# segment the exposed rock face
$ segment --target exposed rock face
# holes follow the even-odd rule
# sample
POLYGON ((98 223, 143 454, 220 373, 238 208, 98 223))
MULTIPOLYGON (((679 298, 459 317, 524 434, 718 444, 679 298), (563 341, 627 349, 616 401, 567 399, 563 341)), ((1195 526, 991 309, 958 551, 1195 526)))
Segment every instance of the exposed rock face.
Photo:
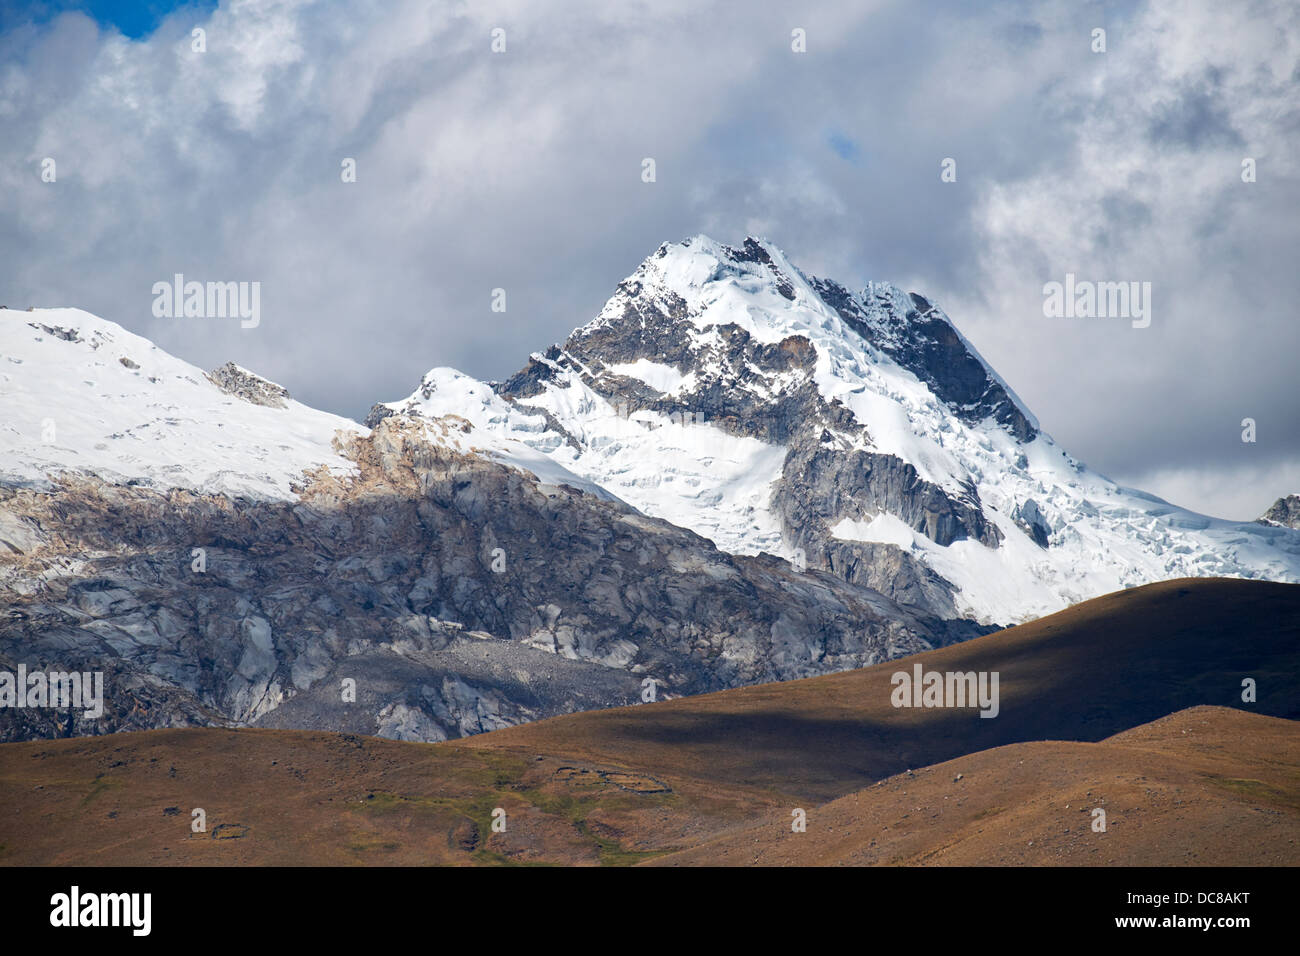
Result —
POLYGON ((74 329, 46 325, 42 323, 28 323, 28 326, 67 342, 77 342, 81 341, 79 333, 74 329))
POLYGON ((831 538, 824 543, 822 553, 827 570, 849 582, 887 593, 901 603, 925 609, 946 619, 959 617, 951 583, 895 545, 885 543, 847 541, 831 538))
POLYGON ((107 697, 102 720, 52 710, 0 710, 0 740, 196 724, 244 723, 338 729, 425 740, 449 738, 570 711, 639 701, 646 678, 655 680, 659 698, 856 667, 975 635, 982 630, 965 622, 945 622, 822 572, 799 573, 782 559, 728 556, 694 533, 643 516, 620 503, 537 481, 532 475, 439 442, 439 434, 463 433, 466 423, 390 416, 368 436, 346 436, 343 450, 360 468, 360 477, 340 479, 324 468, 304 480, 300 502, 250 501, 177 490, 167 493, 68 477, 56 491, 0 490, 0 668, 104 670, 107 697), (355 681, 356 703, 343 701, 344 681, 355 681))
POLYGON ((1300 495, 1293 494, 1283 498, 1279 498, 1257 521, 1258 523, 1295 529, 1300 529, 1300 495))
POLYGON ((954 415, 971 425, 992 417, 1020 442, 1032 441, 1038 431, 1008 394, 1006 388, 973 352, 945 316, 919 294, 909 293, 910 307, 901 307, 892 288, 871 286, 867 309, 841 285, 830 280, 812 279, 812 284, 850 327, 928 385, 935 394, 947 404, 954 415))
MULTIPOLYGON (((769 503, 778 520, 785 552, 798 548, 810 565, 877 589, 898 600, 916 602, 937 615, 956 616, 951 586, 896 547, 839 542, 829 530, 836 521, 889 512, 940 546, 969 538, 995 548, 1003 535, 984 517, 976 487, 968 482, 958 494, 923 479, 913 465, 893 455, 870 451, 870 428, 838 401, 827 401, 814 380, 818 349, 804 336, 792 335, 777 343, 764 343, 736 324, 717 325, 712 336, 688 332, 701 320, 681 297, 655 282, 644 267, 619 285, 597 321, 576 331, 565 344, 533 357, 519 373, 495 387, 500 397, 523 404, 550 385, 560 387, 574 379, 628 415, 645 409, 679 420, 707 422, 731 433, 787 448, 785 462, 769 503), (640 362, 666 365, 681 375, 683 383, 670 394, 616 370, 640 362), (884 555, 887 569, 869 566, 884 555)), ((906 313, 881 293, 870 314, 838 283, 811 279, 824 300, 859 334, 931 385, 961 418, 976 422, 992 416, 1018 439, 1031 440, 1036 432, 997 379, 968 349, 951 324, 918 295, 908 300, 906 313)), ((761 244, 751 238, 739 249, 726 247, 721 269, 761 265, 782 297, 794 299, 793 285, 761 244)), ((546 428, 566 443, 581 448, 582 439, 545 411, 546 428)), ((372 424, 395 409, 377 405, 367 423, 372 424)), ((530 414, 538 414, 536 405, 521 405, 530 414)))
POLYGON ((995 547, 1001 536, 997 529, 986 521, 978 506, 978 492, 971 486, 965 498, 958 498, 921 479, 912 465, 896 457, 847 448, 828 447, 826 442, 806 438, 791 445, 781 480, 774 491, 773 503, 785 521, 787 535, 801 547, 816 546, 824 540, 827 527, 838 518, 859 518, 882 512, 890 512, 936 543, 944 546, 968 537, 995 547))
POLYGON ((255 374, 231 362, 207 373, 207 378, 224 391, 257 405, 279 408, 285 408, 289 394, 286 389, 255 374))
POLYGON ((1019 504, 1013 512, 1012 517, 1023 530, 1042 548, 1048 548, 1051 528, 1049 523, 1034 499, 1030 498, 1019 504))

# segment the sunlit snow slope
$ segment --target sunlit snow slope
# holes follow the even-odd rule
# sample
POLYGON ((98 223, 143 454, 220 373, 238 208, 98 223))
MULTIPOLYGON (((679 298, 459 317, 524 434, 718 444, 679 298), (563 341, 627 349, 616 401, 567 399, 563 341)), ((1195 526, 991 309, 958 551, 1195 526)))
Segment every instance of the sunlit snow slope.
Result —
POLYGON ((339 474, 354 473, 355 467, 331 447, 337 431, 365 432, 359 424, 275 395, 280 388, 239 369, 244 382, 267 390, 275 404, 257 404, 221 388, 200 370, 113 323, 77 309, 38 309, 31 311, 0 310, 0 482, 46 487, 59 472, 91 475, 112 482, 282 500, 294 497, 290 483, 300 482, 304 470, 326 465, 339 474))

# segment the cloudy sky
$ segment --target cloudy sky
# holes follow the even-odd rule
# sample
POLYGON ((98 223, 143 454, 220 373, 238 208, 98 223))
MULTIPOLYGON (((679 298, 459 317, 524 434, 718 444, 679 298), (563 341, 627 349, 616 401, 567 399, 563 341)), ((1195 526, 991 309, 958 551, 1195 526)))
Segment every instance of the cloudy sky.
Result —
POLYGON ((855 286, 888 279, 937 301, 1068 450, 1108 476, 1218 516, 1253 519, 1279 495, 1300 491, 1300 6, 1290 0, 1253 3, 898 3, 712 4, 702 0, 519 2, 252 2, 128 4, 0 1, 0 304, 81 307, 115 321, 204 368, 233 360, 286 385, 297 399, 350 416, 409 393, 430 366, 451 365, 483 379, 503 378, 598 311, 607 296, 660 242, 702 233, 736 245, 749 233, 772 239, 801 269, 855 286), (260 281, 262 324, 152 317, 152 285, 179 272, 196 279, 260 281), (1152 283, 1151 322, 1044 317, 1043 284, 1066 277, 1152 283), (508 312, 490 311, 496 287, 507 289, 508 312), (1257 442, 1242 442, 1242 419, 1256 419, 1257 442), (343 159, 356 160, 357 182, 342 183, 343 159), (643 158, 655 158, 656 182, 641 181, 643 158), (941 181, 943 159, 956 160, 956 182, 941 181), (56 181, 42 182, 44 159, 55 159, 56 181), (792 50, 793 30, 805 31, 806 53, 792 50), (504 30, 505 52, 493 53, 493 30, 504 30), (1093 52, 1095 28, 1105 31, 1105 53, 1093 52), (1255 182, 1242 182, 1246 158, 1255 160, 1255 182), (194 52, 193 29, 204 30, 205 51, 194 52))

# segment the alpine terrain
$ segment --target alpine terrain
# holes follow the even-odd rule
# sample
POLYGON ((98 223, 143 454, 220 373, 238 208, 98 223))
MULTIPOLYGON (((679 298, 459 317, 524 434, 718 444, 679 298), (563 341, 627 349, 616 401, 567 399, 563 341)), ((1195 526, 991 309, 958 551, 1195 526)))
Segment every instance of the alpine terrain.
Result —
POLYGON ((441 741, 563 714, 845 671, 943 647, 1119 589, 1180 577, 1233 577, 1300 582, 1300 534, 1287 517, 1238 524, 1192 513, 1094 474, 1063 451, 938 307, 919 295, 875 282, 858 291, 799 272, 773 244, 751 238, 735 249, 701 236, 660 248, 620 285, 597 317, 501 383, 435 367, 408 398, 376 405, 364 425, 296 403, 283 388, 231 363, 207 374, 112 323, 75 309, 0 310, 0 672, 103 671, 103 715, 38 706, 0 708, 0 741, 197 725, 339 730, 417 741, 441 741))
POLYGON ((396 413, 431 418, 457 413, 500 439, 521 442, 650 515, 690 528, 733 554, 775 553, 946 616, 1004 625, 1034 618, 1103 593, 1181 576, 1231 576, 1295 582, 1300 574, 1300 536, 1290 533, 1300 506, 1279 501, 1260 524, 1223 521, 1196 514, 1097 475, 1065 452, 939 308, 921 296, 881 282, 857 290, 801 273, 773 244, 750 237, 736 249, 699 236, 662 247, 620 284, 599 315, 561 345, 531 356, 525 368, 505 382, 486 386, 451 369, 434 368, 408 399, 374 407, 370 424, 396 413))

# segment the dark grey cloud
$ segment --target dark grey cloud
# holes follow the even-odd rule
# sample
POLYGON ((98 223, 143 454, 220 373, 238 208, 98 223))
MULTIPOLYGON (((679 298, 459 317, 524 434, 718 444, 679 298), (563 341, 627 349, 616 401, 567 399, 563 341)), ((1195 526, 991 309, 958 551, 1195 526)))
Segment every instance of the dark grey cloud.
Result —
POLYGON ((431 365, 452 365, 481 378, 500 378, 595 314, 619 280, 662 242, 704 231, 728 242, 756 232, 775 241, 805 270, 853 284, 893 280, 938 300, 1065 445, 1099 470, 1207 509, 1247 517, 1283 492, 1300 490, 1300 399, 1293 385, 1297 330, 1297 8, 1283 2, 1224 12, 1176 1, 1106 5, 821 3, 793 12, 774 2, 735 7, 705 2, 393 4, 370 8, 268 2, 169 17, 145 43, 131 43, 74 14, 0 36, 0 303, 83 306, 204 367, 234 360, 284 383, 300 399, 350 416, 408 392, 431 365), (1092 278, 1151 280, 1156 302, 1153 326, 1044 320, 1041 286, 1069 271, 1092 278), (153 319, 151 285, 178 272, 197 278, 261 281, 263 325, 153 319), (1236 423, 1249 414, 1260 421, 1260 442, 1242 447, 1236 423), (1109 53, 1091 53, 1090 30, 1106 26, 1109 53), (1258 182, 1240 183, 1242 157, 1258 158, 1258 182), (40 160, 57 158, 58 183, 40 182, 40 160), (190 53, 190 29, 207 29, 207 53, 190 53), (357 183, 339 181, 342 158, 357 160, 357 183), (490 53, 492 28, 506 29, 506 53, 490 53), (507 312, 490 312, 492 289, 507 289, 507 312), (956 159, 958 182, 940 182, 940 162, 956 159), (793 28, 806 30, 807 53, 791 51, 793 28), (656 182, 641 182, 644 158, 656 160, 656 182))

